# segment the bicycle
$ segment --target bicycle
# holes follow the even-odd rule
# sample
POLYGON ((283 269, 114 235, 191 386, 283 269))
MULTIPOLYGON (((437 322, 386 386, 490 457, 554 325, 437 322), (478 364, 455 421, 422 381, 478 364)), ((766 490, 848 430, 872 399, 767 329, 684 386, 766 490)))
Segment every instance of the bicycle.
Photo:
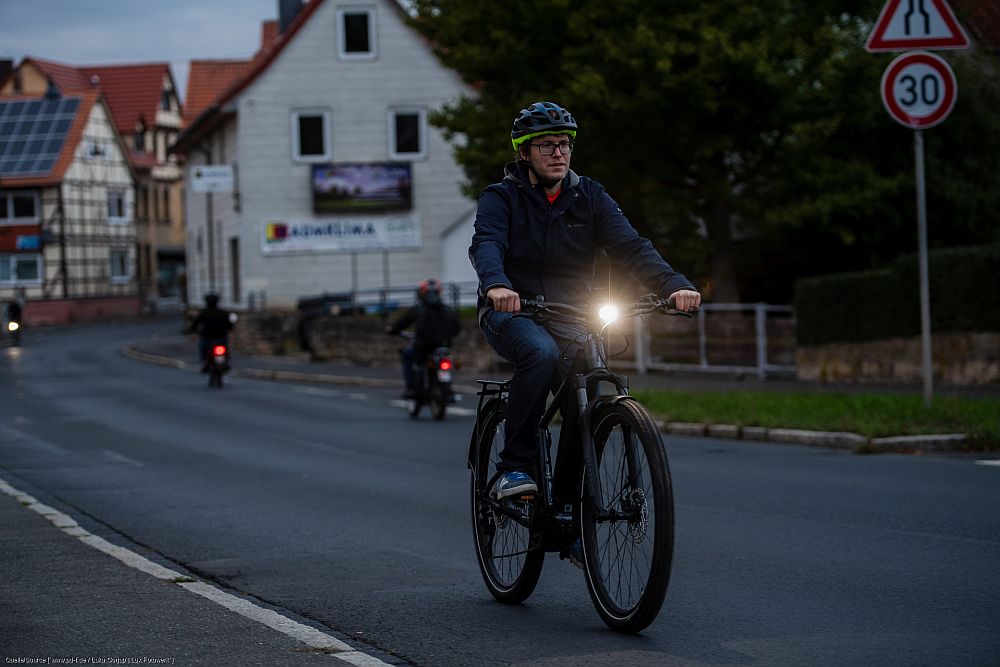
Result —
MULTIPOLYGON (((479 566, 488 590, 501 603, 518 604, 529 597, 537 584, 546 552, 566 552, 577 538, 582 538, 584 568, 591 599, 604 622, 617 632, 638 633, 657 617, 666 594, 670 576, 674 534, 672 489, 666 452, 660 434, 649 412, 628 394, 627 379, 608 370, 603 334, 615 317, 602 317, 605 323, 599 326, 588 311, 568 304, 522 299, 522 312, 534 318, 559 317, 587 325, 586 333, 572 366, 538 424, 537 494, 496 500, 489 493, 500 473, 495 468, 503 445, 509 381, 479 380, 477 418, 470 444, 468 466, 472 472, 471 495, 474 538, 479 566), (549 424, 571 393, 576 395, 582 451, 581 469, 568 474, 579 474, 579 492, 572 506, 556 506, 553 491, 554 479, 549 424), (613 385, 614 393, 600 394, 601 383, 613 385)), ((622 316, 637 316, 655 312, 688 316, 669 301, 647 296, 629 305, 622 316)))

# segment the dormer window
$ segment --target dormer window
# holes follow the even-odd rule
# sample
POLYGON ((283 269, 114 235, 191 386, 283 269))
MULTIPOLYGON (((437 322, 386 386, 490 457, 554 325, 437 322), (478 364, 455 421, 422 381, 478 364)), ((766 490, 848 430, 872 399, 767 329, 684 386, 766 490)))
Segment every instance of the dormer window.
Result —
POLYGON ((133 148, 136 153, 141 153, 145 152, 146 133, 144 127, 140 126, 136 131, 133 138, 133 148))
POLYGON ((374 7, 342 7, 337 10, 338 32, 338 51, 341 59, 374 59, 377 55, 377 45, 376 12, 374 7))

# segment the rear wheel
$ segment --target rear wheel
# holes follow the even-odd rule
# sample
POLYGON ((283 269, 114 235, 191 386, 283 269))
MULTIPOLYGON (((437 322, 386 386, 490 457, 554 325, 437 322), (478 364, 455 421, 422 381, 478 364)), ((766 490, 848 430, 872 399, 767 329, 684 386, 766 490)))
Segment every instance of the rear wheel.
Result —
MULTIPOLYGON (((495 478, 499 452, 503 448, 506 421, 504 406, 495 402, 484 409, 485 419, 482 435, 473 462, 471 492, 474 539, 479 566, 488 590, 499 601, 511 604, 520 603, 531 595, 538 581, 544 560, 544 552, 539 549, 529 549, 531 530, 511 517, 498 511, 488 496, 491 484, 495 478)), ((508 501, 513 508, 531 511, 524 507, 517 508, 516 501, 508 501)))
POLYGON ((586 575, 592 599, 603 620, 613 629, 629 633, 639 632, 656 618, 666 595, 671 568, 674 525, 672 490, 665 449, 658 430, 648 412, 634 400, 623 400, 601 409, 594 418, 594 441, 602 496, 595 505, 587 495, 585 474, 580 487, 584 489, 580 512, 586 575))
POLYGON ((429 398, 429 406, 432 415, 435 420, 443 420, 446 413, 447 398, 445 389, 441 384, 435 383, 431 388, 429 398))

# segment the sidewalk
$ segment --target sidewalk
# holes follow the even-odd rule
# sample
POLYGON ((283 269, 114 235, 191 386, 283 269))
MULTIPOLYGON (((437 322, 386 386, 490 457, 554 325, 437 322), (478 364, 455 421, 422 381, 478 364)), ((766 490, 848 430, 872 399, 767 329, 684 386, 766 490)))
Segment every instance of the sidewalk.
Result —
POLYGON ((365 646, 358 650, 328 628, 314 627, 284 611, 271 609, 252 599, 235 595, 201 581, 147 551, 119 546, 125 540, 104 530, 105 538, 82 527, 75 520, 0 477, 0 583, 0 657, 4 664, 125 664, 228 665, 317 665, 346 664, 380 666, 404 663, 365 646), (344 662, 331 663, 331 656, 344 662))
MULTIPOLYGON (((813 446, 867 452, 950 451, 960 447, 967 439, 966 434, 950 434, 869 438, 856 433, 749 427, 733 425, 670 422, 660 424, 662 431, 687 436, 701 436, 813 446)), ((403 385, 399 368, 361 366, 342 361, 312 362, 305 356, 283 356, 241 355, 235 359, 233 372, 240 376, 281 381, 366 386, 402 390, 403 385)), ((657 389, 784 391, 789 392, 838 392, 859 393, 886 392, 920 395, 923 388, 918 386, 824 385, 802 383, 792 379, 760 380, 756 378, 687 373, 681 374, 650 373, 643 375, 626 372, 632 390, 657 389)), ((132 344, 124 349, 125 354, 135 359, 193 371, 198 371, 196 346, 187 336, 170 336, 132 344)), ((490 373, 456 372, 455 391, 472 400, 478 390, 477 379, 502 379, 510 376, 508 370, 490 373)), ((1000 386, 990 385, 983 387, 944 388, 938 394, 955 394, 973 397, 1000 397, 1000 386)))

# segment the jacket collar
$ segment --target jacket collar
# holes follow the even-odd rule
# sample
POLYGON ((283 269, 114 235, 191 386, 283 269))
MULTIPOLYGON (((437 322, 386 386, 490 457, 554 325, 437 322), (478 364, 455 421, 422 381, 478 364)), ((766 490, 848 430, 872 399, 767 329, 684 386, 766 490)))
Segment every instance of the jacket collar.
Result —
MULTIPOLYGON (((516 161, 511 161, 505 167, 505 171, 504 181, 513 183, 519 187, 526 188, 531 191, 531 183, 527 167, 524 162, 516 161)), ((571 168, 563 180, 563 188, 569 188, 576 187, 580 181, 580 177, 571 168)))

